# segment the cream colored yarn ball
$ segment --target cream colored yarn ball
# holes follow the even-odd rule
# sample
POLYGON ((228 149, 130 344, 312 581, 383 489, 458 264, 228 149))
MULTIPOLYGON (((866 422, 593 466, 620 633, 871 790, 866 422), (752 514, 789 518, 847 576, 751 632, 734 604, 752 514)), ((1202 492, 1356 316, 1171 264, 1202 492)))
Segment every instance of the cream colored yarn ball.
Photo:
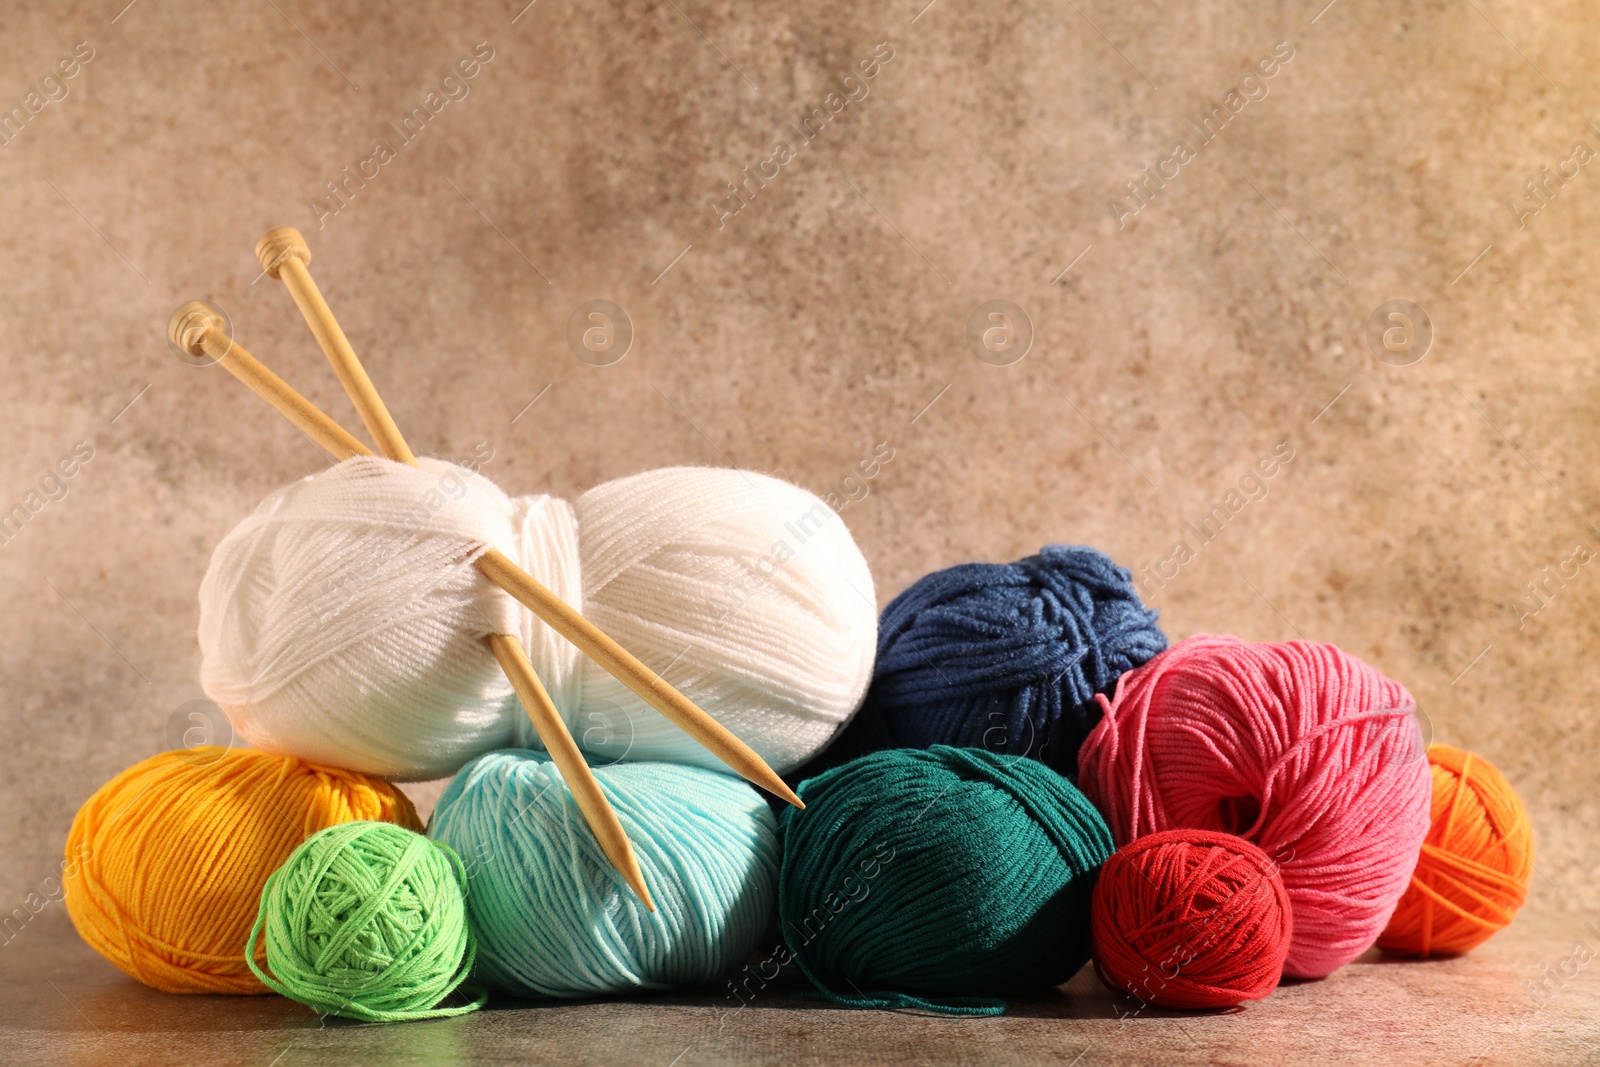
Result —
POLYGON ((199 593, 203 687, 251 745, 401 781, 447 776, 479 753, 506 746, 538 746, 529 721, 482 638, 493 632, 516 633, 580 746, 599 759, 665 760, 721 768, 713 756, 479 574, 472 562, 490 547, 500 549, 749 744, 779 772, 799 766, 823 747, 859 706, 870 678, 876 639, 876 600, 867 564, 840 518, 816 496, 794 485, 755 472, 699 467, 662 468, 603 483, 569 503, 550 496, 509 497, 485 477, 444 461, 423 459, 419 468, 362 456, 278 490, 216 547, 199 593))

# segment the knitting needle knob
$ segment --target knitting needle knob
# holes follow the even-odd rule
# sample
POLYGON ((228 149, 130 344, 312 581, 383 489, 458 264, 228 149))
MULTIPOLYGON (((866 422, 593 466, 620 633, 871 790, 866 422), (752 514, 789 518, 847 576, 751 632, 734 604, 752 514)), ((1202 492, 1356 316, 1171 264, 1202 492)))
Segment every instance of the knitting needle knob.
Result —
POLYGON ((280 270, 287 258, 294 257, 303 265, 310 265, 311 253, 302 234, 295 227, 279 227, 268 232, 258 241, 255 251, 258 260, 267 274, 276 279, 280 277, 280 270))
POLYGON ((175 355, 185 362, 195 366, 208 366, 227 355, 232 346, 233 328, 230 318, 216 305, 204 300, 190 300, 175 310, 168 323, 168 338, 175 355), (219 335, 229 342, 220 354, 210 352, 206 345, 207 339, 219 335))

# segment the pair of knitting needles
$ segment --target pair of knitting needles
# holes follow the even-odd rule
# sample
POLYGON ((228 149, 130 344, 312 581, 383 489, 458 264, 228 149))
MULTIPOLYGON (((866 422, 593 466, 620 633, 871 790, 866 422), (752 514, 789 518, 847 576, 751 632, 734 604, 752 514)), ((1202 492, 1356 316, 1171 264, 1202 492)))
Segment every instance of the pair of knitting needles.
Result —
MULTIPOLYGON (((503 554, 492 547, 475 561, 479 571, 747 780, 794 805, 804 805, 756 752, 503 554)), ((655 908, 624 830, 515 634, 492 634, 486 639, 606 856, 648 909, 655 908)), ((298 229, 287 227, 271 230, 257 244, 256 255, 265 271, 284 283, 372 438, 386 458, 414 466, 418 463, 309 273, 310 251, 298 229)), ((190 301, 175 311, 168 325, 169 338, 183 351, 211 358, 222 365, 338 461, 373 452, 229 337, 222 316, 202 301, 190 301)))

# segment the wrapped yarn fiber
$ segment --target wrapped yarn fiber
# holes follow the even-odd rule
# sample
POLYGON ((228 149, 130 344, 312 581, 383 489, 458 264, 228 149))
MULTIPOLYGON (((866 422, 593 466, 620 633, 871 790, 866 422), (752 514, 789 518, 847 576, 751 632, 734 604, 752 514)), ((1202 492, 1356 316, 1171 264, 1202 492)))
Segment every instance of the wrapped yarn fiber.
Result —
POLYGON ((65 882, 67 910, 84 941, 131 977, 166 992, 260 994, 268 991, 251 971, 244 949, 268 877, 307 837, 326 827, 355 820, 381 820, 420 830, 421 825, 409 800, 391 785, 358 774, 255 751, 206 747, 161 753, 126 770, 97 790, 75 815, 65 850, 77 873, 65 882))
POLYGON ((448 1007, 435 1006, 464 982, 474 962, 474 941, 465 916, 463 865, 453 851, 412 831, 384 822, 352 822, 326 828, 302 843, 268 880, 246 953, 252 972, 267 986, 322 1013, 366 1021, 383 1022, 456 1016, 479 1008, 487 998, 481 993, 470 1003, 448 1007), (264 942, 267 970, 258 966, 253 955, 258 940, 264 942))
POLYGON ((1170 1009, 1219 1009, 1267 996, 1279 984, 1292 933, 1291 906, 1275 864, 1259 849, 1235 835, 1186 828, 1147 835, 1117 850, 1103 867, 1094 891, 1092 922, 1096 970, 1105 984, 1151 1004, 1170 1009))
POLYGON ((570 502, 547 496, 511 498, 483 477, 446 462, 423 459, 420 468, 360 456, 277 491, 218 544, 199 592, 203 687, 252 745, 400 780, 440 778, 486 750, 537 744, 526 716, 482 638, 493 632, 516 633, 580 746, 599 757, 668 760, 718 767, 713 756, 477 572, 472 562, 492 546, 500 550, 728 727, 779 771, 798 765, 823 746, 858 706, 870 676, 875 630, 870 573, 842 521, 821 500, 796 486, 753 472, 687 467, 653 470, 602 484, 570 502))
POLYGON ((1090 904, 1096 873, 1112 850, 1112 838, 1101 816, 1068 780, 1037 761, 975 749, 939 746, 872 753, 809 779, 798 789, 806 809, 787 809, 782 818, 783 864, 779 886, 779 915, 788 951, 826 998, 851 1007, 910 1007, 950 1014, 995 1014, 1005 1009, 998 997, 1051 987, 1067 981, 1090 958, 1090 904))
POLYGON ((1322 978, 1373 945, 1406 888, 1428 827, 1429 778, 1411 696, 1403 686, 1332 645, 1305 642, 1253 643, 1230 637, 1196 634, 1119 680, 1112 699, 1101 698, 1106 713, 1080 751, 1080 786, 1105 816, 1120 846, 1164 829, 1191 828, 1238 834, 1259 847, 1278 867, 1293 911, 1293 935, 1283 973, 1295 978, 1322 978))
POLYGON ((735 777, 695 767, 662 763, 631 762, 594 768, 596 777, 631 841, 657 911, 649 912, 610 865, 555 766, 543 752, 511 750, 485 754, 459 772, 438 802, 428 834, 456 850, 467 867, 468 915, 478 940, 477 976, 491 986, 517 995, 573 998, 710 983, 746 959, 771 927, 779 853, 772 815, 756 791, 735 777))
POLYGON ((1508 924, 1526 897, 1534 866, 1534 843, 1531 822, 1520 798, 1500 771, 1480 756, 1439 743, 1426 750, 1432 779, 1431 824, 1410 883, 1377 945, 1390 954, 1425 957, 1465 953, 1508 924))
POLYGON ((871 685, 860 714, 815 766, 819 769, 874 750, 943 744, 1032 756, 1063 774, 1075 774, 1079 747, 1101 714, 1095 694, 1108 691, 1123 672, 1143 664, 1168 646, 1154 612, 1143 606, 1128 572, 1091 547, 1051 545, 1033 556, 1008 564, 969 563, 926 575, 897 596, 883 611, 878 630, 878 654, 871 685))

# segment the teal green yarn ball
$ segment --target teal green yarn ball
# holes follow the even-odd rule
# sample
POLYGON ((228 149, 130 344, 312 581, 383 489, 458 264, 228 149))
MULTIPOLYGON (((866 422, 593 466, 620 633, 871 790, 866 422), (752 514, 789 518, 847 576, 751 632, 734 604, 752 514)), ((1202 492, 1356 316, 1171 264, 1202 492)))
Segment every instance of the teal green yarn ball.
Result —
POLYGON ((481 1006, 482 994, 470 1003, 441 1008, 437 1004, 462 984, 474 962, 474 941, 466 919, 463 865, 450 849, 402 827, 383 822, 355 821, 327 827, 304 841, 268 879, 244 956, 254 974, 267 986, 318 1011, 366 1021, 384 1022, 458 1015, 481 1006), (267 971, 255 962, 255 945, 264 936, 267 971))
POLYGON ((824 995, 840 1003, 863 1007, 914 1007, 952 1013, 991 1013, 1004 1009, 994 998, 1055 986, 1069 979, 1091 957, 1090 904, 1097 871, 1113 851, 1112 837, 1102 817, 1070 781, 1037 761, 973 748, 938 746, 928 749, 895 749, 864 756, 803 782, 798 791, 807 809, 789 809, 782 816, 783 860, 780 878, 780 920, 790 955, 824 995))
POLYGON ((477 977, 489 985, 515 994, 573 998, 712 982, 747 958, 770 927, 775 906, 778 853, 773 816, 762 798, 741 780, 702 768, 644 761, 595 768, 595 775, 631 841, 657 911, 649 912, 607 861, 553 762, 542 752, 503 749, 480 757, 460 770, 437 804, 428 834, 460 852, 467 870, 469 916, 478 939, 477 977))

